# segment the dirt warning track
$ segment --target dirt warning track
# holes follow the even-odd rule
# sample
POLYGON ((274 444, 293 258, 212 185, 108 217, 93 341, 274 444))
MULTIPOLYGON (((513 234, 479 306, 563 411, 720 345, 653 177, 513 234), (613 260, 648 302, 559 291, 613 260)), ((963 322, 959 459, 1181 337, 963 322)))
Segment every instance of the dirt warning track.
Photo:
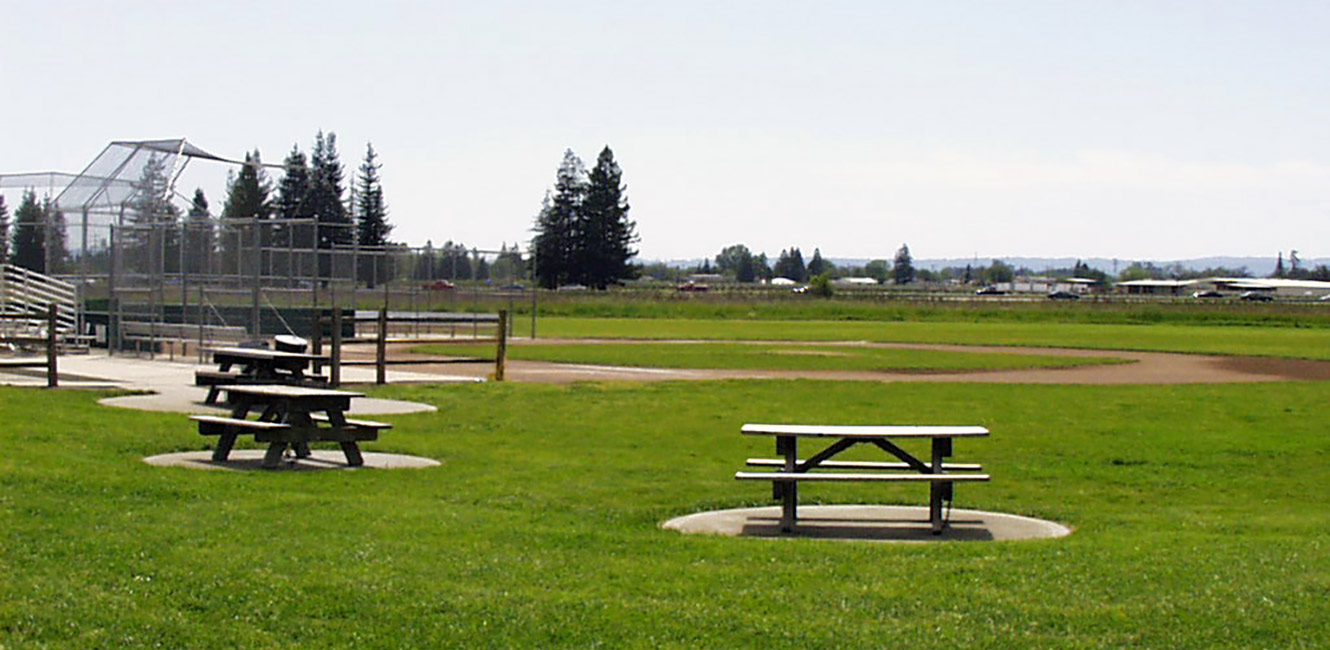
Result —
MULTIPOLYGON (((939 372, 910 372, 640 368, 514 360, 507 361, 506 378, 511 381, 541 383, 569 383, 581 381, 644 381, 770 378, 783 379, 801 378, 835 380, 900 382, 945 382, 1109 385, 1116 384, 1161 384, 1234 383, 1330 380, 1330 362, 1307 360, 1128 351, 918 344, 891 344, 851 342, 841 345, 884 347, 962 352, 1027 354, 1121 359, 1127 363, 1060 368, 939 372)), ((494 370, 491 364, 441 364, 410 365, 411 372, 486 377, 494 370)), ((349 346, 345 353, 348 358, 373 358, 372 347, 349 346)), ((396 344, 389 349, 389 358, 420 357, 411 353, 409 344, 396 344)), ((596 343, 600 341, 543 340, 539 343, 596 343)), ((822 346, 836 343, 818 342, 822 346)))

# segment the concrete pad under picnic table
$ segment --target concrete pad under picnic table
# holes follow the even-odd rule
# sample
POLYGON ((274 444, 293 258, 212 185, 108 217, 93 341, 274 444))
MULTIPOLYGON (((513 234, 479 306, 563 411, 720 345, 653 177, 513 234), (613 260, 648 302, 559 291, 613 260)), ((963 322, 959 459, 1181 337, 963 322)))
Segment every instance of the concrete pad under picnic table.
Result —
POLYGON ((440 462, 433 459, 407 455, 375 452, 362 452, 364 463, 361 467, 353 467, 347 464, 345 454, 339 450, 311 450, 311 455, 305 458, 287 457, 276 468, 269 470, 262 467, 265 451, 258 449, 233 450, 226 461, 213 461, 211 451, 182 452, 163 454, 145 458, 144 462, 157 466, 217 470, 248 471, 254 470, 277 471, 343 470, 362 469, 415 469, 439 466, 440 462))
POLYGON ((798 520, 793 532, 780 531, 781 510, 780 506, 735 509, 695 513, 663 522, 662 528, 688 534, 696 534, 795 539, 802 538, 886 542, 991 541, 1064 537, 1072 532, 1070 528, 1054 522, 1010 514, 960 509, 951 510, 948 527, 940 534, 932 535, 928 507, 864 505, 799 505, 798 520))

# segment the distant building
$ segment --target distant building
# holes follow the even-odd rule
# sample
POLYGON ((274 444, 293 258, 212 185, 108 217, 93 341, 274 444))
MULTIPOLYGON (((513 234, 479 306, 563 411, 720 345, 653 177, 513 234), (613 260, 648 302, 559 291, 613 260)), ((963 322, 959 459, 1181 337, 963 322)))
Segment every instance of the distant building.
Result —
POLYGON ((1223 293, 1240 294, 1246 292, 1260 292, 1284 298, 1295 299, 1320 298, 1330 294, 1330 282, 1306 280, 1297 280, 1270 278, 1230 278, 1217 277, 1191 280, 1140 280, 1120 282, 1115 285, 1117 292, 1132 295, 1155 295, 1178 296, 1189 295, 1202 291, 1217 291, 1223 293))

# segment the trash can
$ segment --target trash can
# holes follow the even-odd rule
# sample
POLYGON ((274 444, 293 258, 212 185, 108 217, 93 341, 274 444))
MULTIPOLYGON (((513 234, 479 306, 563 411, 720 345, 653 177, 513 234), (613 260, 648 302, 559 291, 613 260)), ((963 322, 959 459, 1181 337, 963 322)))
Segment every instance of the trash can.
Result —
POLYGON ((308 348, 308 341, 300 337, 292 335, 279 335, 274 338, 274 349, 281 352, 300 353, 304 353, 308 348))

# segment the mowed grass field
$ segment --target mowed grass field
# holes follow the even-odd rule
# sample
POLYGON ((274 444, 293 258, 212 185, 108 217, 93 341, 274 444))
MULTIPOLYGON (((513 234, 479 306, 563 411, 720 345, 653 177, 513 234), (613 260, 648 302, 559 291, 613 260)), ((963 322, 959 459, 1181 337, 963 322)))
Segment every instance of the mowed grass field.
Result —
MULTIPOLYGON (((422 470, 331 472, 211 472, 147 466, 143 456, 210 446, 184 416, 97 406, 98 393, 0 388, 0 634, 0 648, 468 647, 949 648, 1315 648, 1330 645, 1330 515, 1322 497, 1330 488, 1330 383, 1171 386, 1054 386, 761 380, 635 384, 391 386, 369 390, 372 395, 434 404, 438 413, 378 417, 397 425, 366 449, 435 457, 443 466, 422 470), (957 460, 983 463, 993 482, 958 486, 956 506, 1050 518, 1076 528, 1060 540, 909 545, 685 536, 658 528, 665 519, 702 510, 770 504, 769 486, 732 480, 747 456, 770 455, 770 440, 741 436, 738 427, 748 421, 863 423, 981 424, 994 435, 958 444, 957 460)), ((847 484, 808 486, 804 502, 923 504, 926 490, 920 486, 847 484)), ((1272 351, 1293 328, 1271 328, 1259 344, 1272 351)), ((788 321, 771 329, 770 341, 802 338, 788 321)))

